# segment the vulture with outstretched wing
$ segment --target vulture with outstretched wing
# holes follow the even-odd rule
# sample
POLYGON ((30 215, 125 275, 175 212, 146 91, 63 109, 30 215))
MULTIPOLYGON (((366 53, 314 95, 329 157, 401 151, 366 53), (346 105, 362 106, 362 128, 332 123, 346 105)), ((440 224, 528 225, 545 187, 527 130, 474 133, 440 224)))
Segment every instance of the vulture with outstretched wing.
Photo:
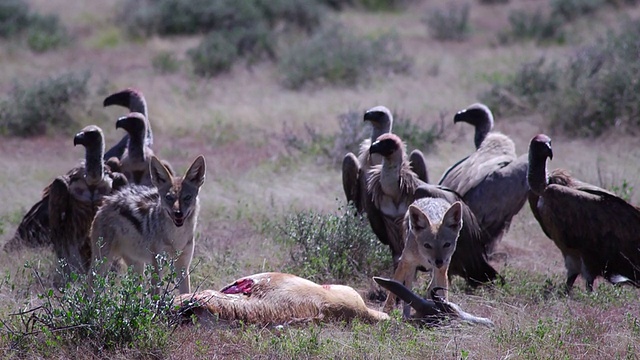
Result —
MULTIPOLYGON (((35 247, 46 246, 51 243, 49 225, 49 199, 50 185, 43 190, 41 199, 35 204, 30 209, 24 216, 16 231, 14 237, 3 247, 7 251, 11 251, 19 248, 23 245, 30 247, 35 247)), ((132 112, 137 112, 143 114, 145 118, 146 132, 146 136, 144 142, 146 146, 151 146, 153 142, 153 137, 150 125, 148 122, 148 113, 146 101, 141 91, 129 88, 110 95, 104 99, 103 106, 119 105, 127 108, 132 112)), ((129 141, 129 136, 127 133, 121 140, 104 154, 104 158, 111 171, 120 171, 120 159, 127 148, 129 141)), ((80 171, 79 167, 75 167, 66 173, 66 177, 72 177, 77 176, 78 171, 80 171)))
POLYGON ((86 127, 74 136, 74 145, 83 145, 85 149, 85 162, 69 174, 57 177, 49 187, 48 210, 51 242, 59 259, 67 263, 66 271, 86 273, 91 260, 91 255, 89 239, 90 228, 97 209, 101 205, 103 197, 127 185, 127 180, 122 174, 110 171, 104 164, 104 138, 101 129, 93 124, 86 127))
POLYGON ((529 202, 532 211, 544 232, 562 252, 567 270, 566 289, 570 292, 578 275, 583 275, 587 290, 592 291, 595 278, 601 276, 613 283, 629 283, 638 286, 640 279, 640 209, 628 203, 614 194, 598 187, 576 180, 564 170, 556 169, 548 175, 546 167, 547 159, 552 159, 553 155, 550 138, 542 133, 532 138, 529 149, 529 164, 528 181, 531 191, 529 202))
POLYGON ((493 115, 487 106, 477 103, 457 113, 454 118, 454 123, 461 122, 467 122, 475 127, 475 138, 476 151, 454 165, 445 172, 439 183, 458 192, 462 198, 475 214, 481 226, 489 235, 488 241, 485 245, 487 253, 491 254, 509 227, 512 219, 523 207, 526 201, 528 192, 528 186, 526 178, 528 165, 527 155, 516 156, 515 143, 507 136, 497 132, 490 132, 493 126, 493 115))
MULTIPOLYGON (((362 141, 358 157, 350 152, 345 155, 342 165, 342 176, 343 188, 348 202, 353 203, 360 215, 364 210, 368 173, 372 166, 381 164, 383 158, 378 154, 370 154, 369 149, 371 145, 380 135, 391 132, 393 124, 393 117, 390 110, 384 106, 376 106, 365 112, 363 121, 368 121, 372 126, 371 137, 362 141)), ((411 152, 409 160, 411 168, 423 182, 428 182, 428 176, 425 159, 421 151, 416 149, 411 152)))
MULTIPOLYGON (((427 197, 443 198, 451 204, 461 200, 458 194, 447 188, 422 182, 410 168, 406 155, 404 144, 396 134, 383 134, 371 146, 371 154, 379 154, 383 156, 382 164, 374 166, 370 171, 367 189, 368 193, 365 209, 372 229, 382 243, 387 244, 391 250, 395 268, 402 253, 406 234, 405 216, 409 206, 418 198, 427 197)), ((487 261, 483 245, 486 241, 487 234, 480 227, 472 211, 463 203, 463 225, 455 252, 449 266, 449 274, 463 277, 469 285, 475 286, 494 280, 499 276, 497 272, 487 261)))

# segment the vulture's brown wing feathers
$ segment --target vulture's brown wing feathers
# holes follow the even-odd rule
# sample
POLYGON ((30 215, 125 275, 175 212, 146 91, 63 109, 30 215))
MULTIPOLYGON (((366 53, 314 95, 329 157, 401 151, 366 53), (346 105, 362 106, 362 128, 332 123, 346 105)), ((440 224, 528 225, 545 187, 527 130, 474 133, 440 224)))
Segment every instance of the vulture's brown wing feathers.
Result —
POLYGON ((640 278, 640 209, 628 203, 622 199, 604 190, 600 191, 591 186, 586 188, 572 188, 551 184, 545 189, 544 198, 547 205, 555 212, 555 222, 562 221, 563 224, 558 224, 566 244, 570 248, 579 249, 583 257, 584 264, 591 276, 595 277, 601 275, 608 279, 615 275, 621 275, 637 283, 640 278))
POLYGON ((378 238, 380 242, 386 245, 389 245, 389 236, 388 231, 394 231, 387 228, 387 224, 385 219, 385 215, 376 207, 373 201, 370 196, 366 196, 364 203, 364 210, 366 214, 373 232, 378 238))
POLYGON ((360 163, 353 153, 349 152, 344 156, 342 164, 342 182, 345 195, 348 203, 352 203, 356 208, 358 213, 362 213, 363 209, 363 203, 361 198, 361 190, 360 186, 361 184, 360 177, 362 174, 360 163))
POLYGON ((35 204, 31 208, 24 216, 18 227, 14 236, 3 248, 7 251, 14 250, 19 248, 23 245, 33 248, 50 245, 49 228, 49 214, 48 210, 49 194, 48 195, 49 188, 47 187, 44 192, 42 198, 35 204))
POLYGON ((69 178, 65 176, 58 176, 52 183, 49 188, 49 205, 48 209, 49 215, 49 222, 53 240, 54 237, 59 238, 61 233, 64 231, 64 225, 68 217, 73 215, 70 212, 70 206, 71 196, 69 192, 69 178))
POLYGON ((423 154, 420 150, 416 149, 411 152, 409 157, 410 165, 411 170, 417 175, 420 180, 426 183, 430 183, 429 182, 428 172, 425 159, 423 154))

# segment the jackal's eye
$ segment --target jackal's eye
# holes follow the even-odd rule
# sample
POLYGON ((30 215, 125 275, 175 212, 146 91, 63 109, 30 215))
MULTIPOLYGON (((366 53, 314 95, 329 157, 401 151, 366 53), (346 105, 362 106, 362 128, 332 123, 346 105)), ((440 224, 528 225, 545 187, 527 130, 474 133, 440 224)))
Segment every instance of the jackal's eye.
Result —
POLYGON ((174 196, 171 194, 169 193, 165 195, 165 200, 170 203, 173 203, 175 200, 174 196))
POLYGON ((192 195, 187 195, 183 197, 183 201, 187 202, 191 201, 192 197, 192 195))
POLYGON ((450 244, 452 243, 448 242, 444 244, 443 247, 444 248, 448 248, 452 245, 450 244))
POLYGON ((432 249, 432 246, 430 244, 426 243, 425 242, 424 247, 427 249, 432 249))

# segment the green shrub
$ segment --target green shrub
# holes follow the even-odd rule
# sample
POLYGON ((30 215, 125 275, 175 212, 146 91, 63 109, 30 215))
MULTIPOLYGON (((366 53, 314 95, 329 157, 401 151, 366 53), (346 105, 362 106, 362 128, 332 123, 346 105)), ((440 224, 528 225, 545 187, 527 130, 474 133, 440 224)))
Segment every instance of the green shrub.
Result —
POLYGON ((276 240, 289 247, 290 258, 287 271, 315 281, 333 281, 341 283, 378 274, 388 273, 391 268, 391 258, 388 247, 379 242, 371 230, 368 221, 364 218, 355 215, 355 210, 350 207, 340 214, 323 214, 311 211, 297 213, 286 216, 284 223, 272 227, 276 240))
POLYGON ((315 28, 319 25, 324 14, 323 7, 319 1, 277 0, 259 0, 247 1, 225 0, 148 0, 144 1, 132 0, 125 0, 118 20, 123 21, 130 33, 140 36, 147 36, 152 34, 169 35, 190 34, 241 28, 249 28, 254 24, 267 23, 271 29, 281 24, 297 26, 307 30, 315 28))
POLYGON ((463 41, 468 37, 470 29, 469 22, 469 4, 458 5, 454 4, 450 4, 446 9, 439 9, 431 10, 422 20, 426 25, 432 37, 438 40, 445 41, 463 41))
POLYGON ((174 73, 178 71, 180 67, 180 63, 174 54, 168 51, 161 51, 152 58, 152 65, 153 69, 159 73, 163 74, 174 73))
POLYGON ((538 9, 534 13, 518 10, 510 12, 509 16, 510 30, 498 34, 498 40, 502 43, 511 43, 516 41, 529 39, 534 40, 540 43, 546 43, 553 42, 560 43, 564 42, 563 19, 559 16, 553 14, 550 16, 545 16, 542 11, 538 9))
POLYGON ((20 33, 29 27, 30 23, 29 12, 29 5, 23 0, 2 0, 0 3, 0 37, 4 38, 8 38, 20 33))
POLYGON ((411 62, 407 56, 403 54, 397 37, 387 34, 375 39, 354 36, 340 26, 332 26, 323 29, 316 33, 309 39, 293 45, 280 57, 279 65, 283 86, 292 89, 298 89, 310 84, 327 84, 345 86, 352 86, 368 81, 374 72, 391 73, 403 73, 409 71, 411 62))
POLYGON ((32 136, 45 134, 52 129, 67 131, 78 127, 70 112, 84 102, 87 96, 88 81, 90 76, 89 72, 76 73, 70 72, 29 83, 15 82, 9 95, 0 100, 0 131, 6 135, 21 136, 32 136))
MULTIPOLYGON (((150 265, 142 276, 130 269, 124 276, 94 276, 92 294, 85 275, 71 274, 64 278, 64 285, 47 289, 38 296, 38 306, 29 305, 28 310, 17 313, 14 318, 4 322, 1 330, 8 338, 12 346, 20 351, 28 351, 32 352, 45 351, 47 346, 65 346, 74 347, 80 345, 94 349, 96 352, 110 349, 135 348, 139 351, 160 354, 166 348, 171 331, 178 324, 178 319, 173 313, 173 292, 177 287, 175 270, 173 263, 159 257, 160 270, 165 270, 166 274, 157 283, 159 291, 152 292, 152 280, 155 275, 150 265)), ((44 285, 40 271, 27 264, 36 283, 44 285)))
POLYGON ((571 21, 583 15, 587 15, 595 12, 606 4, 606 0, 551 0, 550 5, 552 14, 557 15, 563 18, 567 21, 571 21))
POLYGON ((237 48, 230 39, 217 32, 215 32, 206 36, 202 42, 195 48, 187 51, 192 63, 194 73, 200 76, 208 77, 212 77, 229 70, 238 58, 237 48))
POLYGON ((611 32, 605 37, 582 49, 562 63, 547 63, 542 59, 534 63, 526 64, 504 84, 495 84, 490 92, 479 97, 490 106, 495 106, 498 113, 509 112, 516 108, 529 112, 536 109, 548 118, 552 128, 562 130, 571 135, 586 136, 598 135, 615 126, 630 129, 640 128, 640 122, 637 115, 640 111, 640 64, 637 60, 640 46, 636 39, 640 36, 640 21, 634 21, 627 24, 618 32, 611 32), (523 106, 511 106, 518 103, 523 106))
POLYGON ((49 50, 57 48, 68 43, 70 40, 67 29, 61 24, 58 16, 48 15, 46 16, 34 16, 27 32, 27 43, 32 50, 36 52, 45 52, 49 50))
POLYGON ((412 3, 417 2, 414 0, 354 0, 354 5, 360 7, 369 11, 387 11, 398 10, 404 8, 408 6, 412 3))

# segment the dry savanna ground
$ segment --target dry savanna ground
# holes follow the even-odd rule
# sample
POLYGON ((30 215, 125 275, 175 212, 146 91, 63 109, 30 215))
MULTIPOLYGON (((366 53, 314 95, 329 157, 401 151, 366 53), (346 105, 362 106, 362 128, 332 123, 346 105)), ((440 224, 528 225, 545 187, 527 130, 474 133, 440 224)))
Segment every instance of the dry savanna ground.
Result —
MULTIPOLYGON (((498 46, 496 35, 509 26, 509 11, 546 9, 546 2, 519 0, 491 5, 469 0, 471 35, 462 42, 443 42, 432 39, 421 19, 428 11, 443 6, 440 1, 412 1, 405 11, 373 12, 348 8, 332 15, 354 33, 368 36, 394 30, 414 64, 410 74, 373 76, 370 82, 353 87, 319 86, 292 91, 280 85, 278 67, 271 62, 234 66, 230 72, 209 79, 192 75, 184 52, 198 43, 199 36, 132 38, 118 25, 117 0, 76 2, 61 0, 29 0, 32 9, 58 15, 74 37, 71 46, 40 54, 10 40, 0 40, 0 94, 8 94, 15 79, 44 77, 74 68, 91 70, 89 111, 80 118, 81 125, 96 123, 104 129, 108 147, 122 136, 113 123, 125 110, 100 106, 105 95, 126 87, 137 87, 145 94, 155 135, 154 151, 182 172, 199 153, 207 158, 207 178, 203 188, 192 283, 202 288, 219 288, 241 276, 264 271, 282 271, 289 258, 288 247, 274 240, 262 225, 297 211, 308 210, 336 214, 344 203, 338 160, 319 152, 295 150, 290 144, 291 137, 311 142, 309 134, 334 135, 340 130, 338 116, 350 110, 361 112, 381 103, 417 122, 424 130, 442 124, 443 133, 424 151, 432 182, 449 166, 474 150, 470 126, 452 124, 453 113, 474 102, 490 87, 490 80, 509 75, 522 63, 541 56, 561 60, 582 44, 617 26, 621 15, 640 18, 640 7, 606 8, 571 24, 565 44, 538 44, 532 40, 498 46), (173 73, 158 73, 151 65, 153 57, 164 50, 176 54, 181 67, 173 73)), ((493 262, 506 279, 506 285, 468 290, 459 279, 455 280, 449 296, 466 311, 493 319, 496 328, 475 327, 455 321, 435 329, 403 324, 398 318, 382 324, 310 324, 280 328, 243 326, 215 327, 184 325, 174 329, 161 353, 134 347, 97 350, 89 344, 69 346, 54 342, 23 349, 7 340, 5 328, 0 345, 5 357, 93 358, 376 358, 638 358, 640 354, 640 305, 638 289, 611 286, 599 279, 594 293, 586 293, 581 279, 571 297, 560 294, 565 272, 560 252, 543 233, 526 205, 517 217, 497 250, 507 254, 493 262)), ((596 138, 575 138, 550 129, 547 119, 536 111, 526 116, 496 116, 496 129, 514 138, 518 153, 524 153, 532 136, 543 131, 553 138, 554 158, 549 167, 565 167, 582 180, 606 187, 639 184, 640 139, 631 132, 613 129, 596 138)), ((0 237, 2 244, 11 238, 23 214, 37 201, 43 188, 56 176, 69 170, 84 156, 81 148, 71 146, 74 127, 43 136, 24 138, 4 136, 0 140, 0 237)), ((38 292, 52 286, 55 257, 50 249, 28 250, 0 254, 0 269, 5 279, 0 288, 0 315, 8 322, 18 310, 39 305, 38 292), (24 267, 27 261, 46 275, 38 285, 24 267)), ((367 295, 375 288, 369 277, 388 273, 363 275, 349 284, 367 295)), ((382 307, 380 302, 368 300, 371 307, 382 307)), ((640 199, 632 194, 631 201, 637 204, 640 199)))

